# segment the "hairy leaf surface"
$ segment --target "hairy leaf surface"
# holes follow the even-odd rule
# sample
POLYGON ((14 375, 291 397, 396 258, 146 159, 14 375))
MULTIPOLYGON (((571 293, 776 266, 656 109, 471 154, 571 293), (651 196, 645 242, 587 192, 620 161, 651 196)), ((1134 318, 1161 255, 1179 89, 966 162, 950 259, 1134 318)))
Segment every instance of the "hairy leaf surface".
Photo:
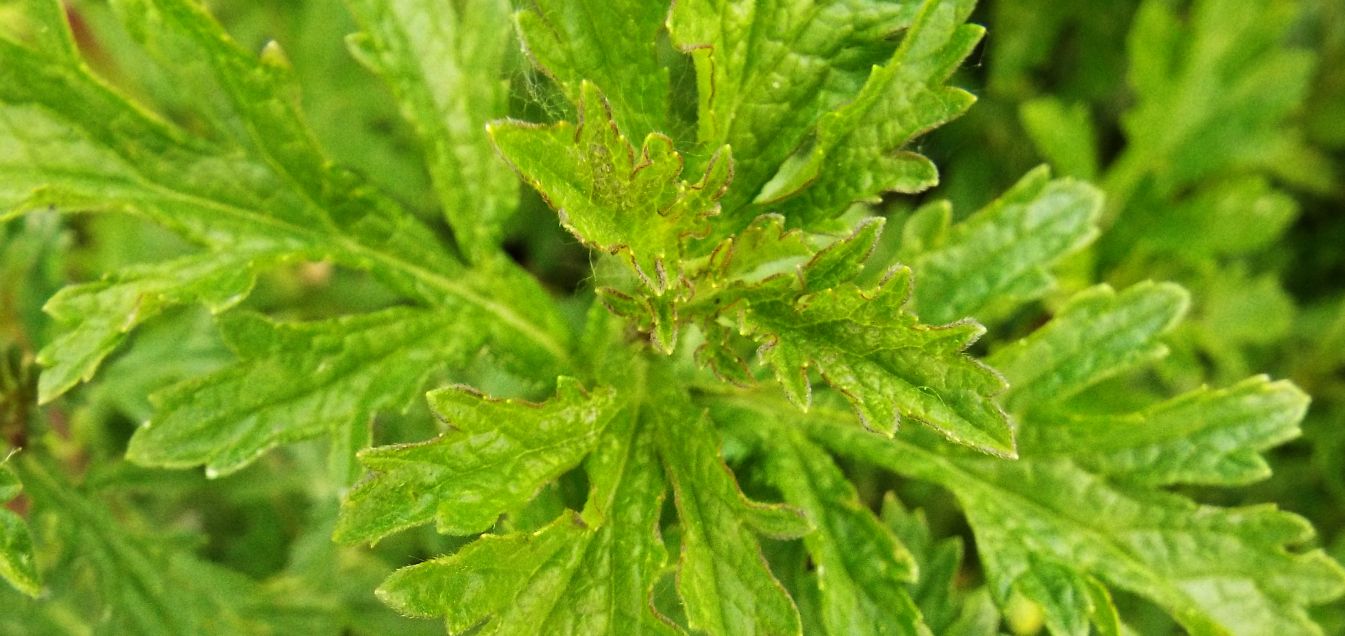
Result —
POLYGON ((727 147, 717 153, 698 182, 681 181, 684 161, 670 138, 658 133, 649 133, 638 151, 616 126, 606 102, 592 83, 584 83, 580 89, 579 125, 563 122, 546 128, 515 122, 493 123, 490 134, 501 151, 527 181, 545 197, 560 217, 561 223, 587 245, 613 253, 621 253, 638 275, 657 294, 662 294, 679 273, 684 239, 708 233, 707 218, 718 213, 717 201, 732 178, 733 165, 727 147))

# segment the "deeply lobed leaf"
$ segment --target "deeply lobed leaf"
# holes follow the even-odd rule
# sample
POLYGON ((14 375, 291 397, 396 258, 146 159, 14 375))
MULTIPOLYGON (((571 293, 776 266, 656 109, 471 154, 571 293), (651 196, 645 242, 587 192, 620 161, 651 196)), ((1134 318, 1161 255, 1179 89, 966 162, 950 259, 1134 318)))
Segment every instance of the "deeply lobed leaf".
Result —
MULTIPOLYGON (((1082 633, 1090 622, 1110 630, 1116 613, 1098 581, 1142 595, 1162 606, 1183 626, 1194 633, 1314 633, 1305 606, 1326 602, 1345 593, 1345 571, 1319 551, 1294 552, 1312 533, 1302 518, 1267 507, 1225 509, 1199 505, 1184 496, 1154 490, 1146 484, 1219 483, 1260 474, 1255 452, 1289 436, 1302 413, 1302 395, 1291 387, 1255 379, 1223 392, 1202 390, 1142 412, 1110 416, 1070 414, 1068 398, 1109 377, 1163 355, 1159 337, 1178 319, 1186 299, 1179 288, 1143 283, 1118 294, 1104 287, 1083 292, 1046 327, 995 356, 1016 387, 1008 402, 1023 415, 1023 456, 1015 463, 931 451, 902 440, 897 446, 840 426, 817 423, 815 437, 837 452, 852 454, 897 472, 939 483, 956 494, 974 529, 993 594, 1002 605, 1018 593, 1037 603, 1054 633, 1082 633), (1207 407, 1208 421, 1185 419, 1176 430, 1155 428, 1153 437, 1127 435, 1127 441, 1111 448, 1078 435, 1080 422, 1117 425, 1165 416, 1197 402, 1207 407), (1183 456, 1199 458, 1189 469, 1177 466, 1183 456)), ((1119 440, 1120 432, 1094 430, 1099 440, 1119 440)))
POLYGON ((509 3, 499 0, 466 3, 459 9, 449 3, 428 3, 415 0, 392 2, 352 0, 346 2, 364 31, 347 39, 351 49, 364 64, 383 78, 397 97, 405 117, 416 129, 441 207, 455 231, 459 248, 474 261, 497 250, 502 239, 503 226, 518 205, 518 182, 501 167, 484 131, 487 122, 508 114, 509 81, 505 78, 511 65, 510 47, 516 44, 509 26, 509 3))
POLYGON ((741 332, 761 344, 760 354, 793 402, 806 409, 812 399, 808 368, 816 368, 826 382, 847 397, 865 427, 891 435, 902 416, 915 418, 957 442, 1001 456, 1015 453, 1010 421, 993 399, 1007 387, 997 372, 962 353, 984 331, 980 325, 969 321, 940 326, 924 325, 903 309, 911 293, 910 269, 892 268, 878 284, 870 286, 856 282, 883 225, 876 220, 863 223, 853 234, 816 253, 792 275, 781 274, 735 292, 741 299, 736 319, 741 332))
POLYGON ((685 604, 690 628, 713 634, 761 633, 796 634, 801 630, 797 608, 770 571, 749 526, 747 504, 732 475, 722 463, 708 418, 675 392, 665 389, 659 391, 661 406, 655 413, 657 444, 667 477, 673 488, 682 534, 682 549, 677 578, 678 591, 685 604))
POLYGON ((416 615, 445 617, 451 634, 483 624, 484 633, 508 634, 545 628, 556 633, 591 633, 656 634, 677 633, 669 622, 652 611, 652 587, 667 556, 657 532, 658 518, 666 486, 653 451, 653 438, 640 416, 641 407, 627 407, 609 426, 587 464, 592 487, 583 515, 567 512, 539 531, 484 537, 458 552, 398 571, 379 588, 380 597, 401 611, 416 615))
POLYGON ((780 203, 786 216, 806 222, 838 215, 855 202, 875 202, 886 192, 919 192, 937 183, 937 171, 930 160, 906 149, 916 137, 961 115, 975 100, 964 90, 942 86, 976 45, 985 31, 981 26, 963 24, 974 5, 974 0, 925 1, 894 55, 883 65, 875 68, 854 100, 818 119, 815 139, 789 158, 757 197, 756 203, 780 203))
POLYGON ((918 577, 914 559, 892 532, 869 510, 862 505, 852 485, 826 452, 815 445, 798 431, 791 431, 770 441, 767 467, 771 480, 783 493, 786 501, 799 507, 810 517, 817 529, 802 539, 816 566, 822 604, 822 621, 829 634, 931 634, 905 585, 918 577))
POLYGON ((741 4, 725 0, 692 0, 675 2, 668 22, 673 41, 693 58, 697 73, 699 141, 708 149, 730 144, 739 156, 753 158, 739 169, 724 206, 731 217, 725 221, 734 229, 744 227, 759 211, 747 207, 779 167, 813 135, 818 117, 854 99, 875 66, 890 58, 894 47, 887 38, 911 25, 920 2, 876 2, 869 0, 829 0, 818 2, 783 0, 741 4))
POLYGON ((474 322, 472 314, 396 308, 375 313, 304 324, 278 324, 254 314, 230 314, 220 319, 224 339, 240 358, 234 365, 172 387, 155 396, 156 416, 134 433, 126 457, 144 465, 174 467, 204 465, 208 475, 217 476, 235 472, 272 447, 368 423, 373 414, 386 409, 404 409, 432 377, 449 365, 461 365, 480 348, 483 335, 468 328, 474 322))
POLYGON ((595 445, 601 433, 620 408, 614 392, 605 388, 586 393, 574 379, 561 378, 554 397, 541 405, 511 400, 493 400, 463 386, 437 390, 430 395, 431 407, 451 428, 435 440, 420 443, 372 448, 360 454, 360 463, 375 473, 354 488, 344 502, 335 537, 344 542, 375 541, 389 534, 434 520, 441 533, 472 534, 487 530, 504 511, 526 502, 543 486, 579 463, 595 445))

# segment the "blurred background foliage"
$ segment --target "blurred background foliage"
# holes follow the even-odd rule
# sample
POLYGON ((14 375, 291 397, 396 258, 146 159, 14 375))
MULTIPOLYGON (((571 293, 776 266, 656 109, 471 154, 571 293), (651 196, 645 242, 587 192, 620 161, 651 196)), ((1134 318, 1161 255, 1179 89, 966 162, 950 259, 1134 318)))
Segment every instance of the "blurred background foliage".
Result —
MULTIPOLYGON (((1069 294, 1100 280, 1121 287, 1146 279, 1176 281, 1193 291, 1192 317, 1169 339, 1172 353, 1156 372, 1114 380, 1089 398, 1136 405, 1203 384, 1227 385, 1255 372, 1293 380, 1314 397, 1302 438, 1273 452, 1274 478, 1245 489, 1192 493, 1207 501, 1226 504, 1270 502, 1310 518, 1329 552, 1345 559, 1345 173, 1345 4, 1335 0, 1272 1, 984 0, 974 17, 990 34, 956 81, 981 99, 968 115, 928 137, 920 149, 939 165, 944 183, 921 197, 896 197, 882 204, 891 221, 886 248, 896 251, 902 222, 923 202, 946 197, 964 214, 990 201, 1037 164, 1101 185, 1108 197, 1101 240, 1061 267, 1059 292, 1034 306, 992 322, 984 347, 992 349, 1038 327, 1069 294)), ((40 493, 73 479, 83 486, 66 504, 83 515, 80 525, 32 518, 52 603, 20 603, 14 591, 0 584, 0 634, 83 632, 104 604, 139 602, 115 582, 119 571, 158 567, 151 580, 183 585, 187 603, 237 596, 234 612, 290 633, 435 633, 437 623, 400 619, 369 593, 392 567, 449 551, 453 541, 424 528, 389 539, 373 551, 335 546, 328 540, 340 493, 328 482, 324 442, 290 445, 234 476, 208 483, 199 473, 144 470, 121 459, 131 432, 152 411, 148 396, 166 385, 217 367, 230 358, 203 309, 178 310, 141 329, 93 382, 42 410, 35 408, 35 352, 52 334, 42 303, 63 285, 182 253, 186 246, 162 230, 126 217, 35 214, 0 225, 0 432, 10 446, 40 445, 63 462, 48 484, 27 485, 40 493)), ((258 51, 270 40, 280 41, 297 72, 309 121, 332 156, 366 174, 431 223, 440 224, 423 164, 387 90, 348 55, 343 38, 356 29, 339 0, 212 0, 206 4, 242 45, 258 51)), ((79 0, 68 4, 79 42, 97 73, 185 124, 191 95, 152 72, 101 1, 79 0)), ((389 295, 369 278, 310 262, 264 278, 247 306, 285 318, 325 317, 388 304, 389 295)), ((588 254, 557 227, 553 214, 527 190, 510 232, 509 251, 579 315, 587 301, 588 254)), ((942 491, 854 468, 852 474, 876 510, 892 488, 915 513, 889 501, 884 515, 922 554, 955 565, 963 546, 938 540, 967 532, 950 498, 942 491)), ((564 101, 518 54, 511 79, 516 116, 534 120, 564 117, 564 101)), ((946 582, 967 591, 942 610, 968 624, 995 626, 998 620, 976 583, 974 546, 966 540, 966 564, 946 582)), ((425 439, 437 431, 423 407, 379 419, 379 442, 425 439)), ((695 88, 682 58, 668 51, 681 112, 692 112, 695 88)), ((1158 614, 1136 605, 1122 612, 1144 634, 1171 629, 1158 614)), ((1328 633, 1345 633, 1345 609, 1337 605, 1316 610, 1328 633)), ((479 365, 444 379, 488 386, 502 383, 479 365)), ((1030 632, 1033 624, 1009 615, 1005 627, 1030 632)), ((22 29, 14 23, 0 0, 0 28, 22 29)))

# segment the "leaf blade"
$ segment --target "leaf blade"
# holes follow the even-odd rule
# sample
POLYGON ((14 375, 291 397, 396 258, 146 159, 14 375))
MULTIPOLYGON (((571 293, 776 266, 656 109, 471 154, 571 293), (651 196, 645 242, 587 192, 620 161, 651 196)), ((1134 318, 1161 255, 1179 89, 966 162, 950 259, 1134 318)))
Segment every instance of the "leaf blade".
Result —
POLYGON ((492 400, 462 386, 431 392, 431 407, 454 427, 436 439, 427 442, 370 449, 360 455, 361 464, 375 473, 356 486, 342 503, 342 512, 334 536, 339 542, 373 542, 395 532, 434 520, 440 533, 473 534, 489 528, 503 511, 526 502, 538 489, 578 463, 596 445, 598 436, 617 411, 615 391, 603 387, 586 394, 574 379, 561 378, 554 398, 539 405, 513 400, 492 400))
POLYGON ((143 465, 177 468, 204 465, 209 476, 221 476, 237 471, 276 445, 313 437, 354 424, 383 409, 403 409, 436 371, 450 364, 462 364, 481 347, 481 337, 467 328, 474 322, 466 315, 396 308, 375 313, 307 323, 278 324, 255 314, 228 315, 221 320, 225 338, 238 355, 237 363, 210 374, 175 386, 155 396, 156 415, 134 433, 127 451, 127 458, 143 465))
POLYGON ((504 225, 517 206, 519 196, 517 180, 501 167, 484 130, 488 121, 508 115, 508 80, 472 80, 477 72, 493 78, 503 76, 511 63, 509 52, 513 42, 508 3, 501 0, 468 3, 460 10, 447 3, 346 1, 361 26, 364 38, 352 42, 363 60, 387 83, 400 103, 402 113, 418 133, 440 204, 455 232, 459 248, 475 262, 485 250, 498 249, 504 225))

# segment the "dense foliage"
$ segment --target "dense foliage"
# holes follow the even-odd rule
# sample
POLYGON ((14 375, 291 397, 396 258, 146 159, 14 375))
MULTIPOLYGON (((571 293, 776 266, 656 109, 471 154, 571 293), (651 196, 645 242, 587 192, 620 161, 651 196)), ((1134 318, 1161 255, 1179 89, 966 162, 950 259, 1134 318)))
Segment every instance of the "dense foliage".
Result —
POLYGON ((0 633, 246 634, 529 633, 886 634, 1319 634, 1345 631, 1345 343, 1345 9, 1324 0, 1003 1, 943 0, 312 0, 279 3, 183 0, 0 0, 0 579, 0 633))

